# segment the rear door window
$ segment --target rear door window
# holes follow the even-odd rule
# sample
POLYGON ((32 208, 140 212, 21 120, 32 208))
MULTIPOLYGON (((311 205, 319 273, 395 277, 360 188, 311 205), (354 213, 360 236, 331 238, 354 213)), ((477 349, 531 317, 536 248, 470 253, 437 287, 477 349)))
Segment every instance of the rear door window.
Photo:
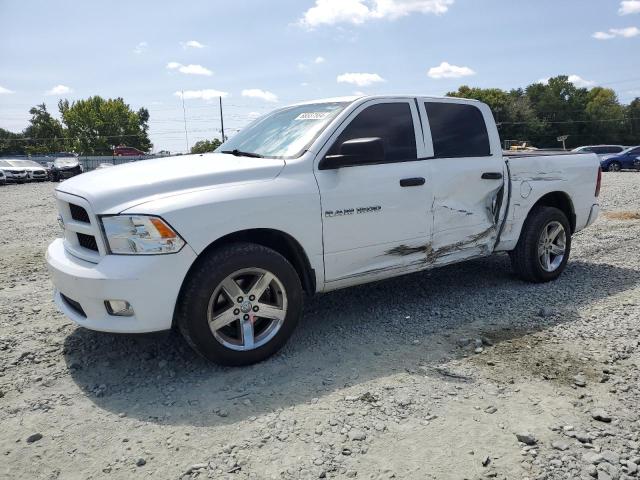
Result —
POLYGON ((336 155, 340 153, 340 146, 346 141, 354 139, 377 137, 382 139, 385 149, 385 163, 417 160, 416 136, 410 104, 405 102, 395 102, 393 103, 381 103, 370 106, 361 111, 342 132, 327 154, 336 155))
POLYGON ((431 131, 435 158, 442 158, 478 157, 491 155, 489 137, 484 118, 481 111, 473 105, 444 102, 425 102, 425 106, 431 131))

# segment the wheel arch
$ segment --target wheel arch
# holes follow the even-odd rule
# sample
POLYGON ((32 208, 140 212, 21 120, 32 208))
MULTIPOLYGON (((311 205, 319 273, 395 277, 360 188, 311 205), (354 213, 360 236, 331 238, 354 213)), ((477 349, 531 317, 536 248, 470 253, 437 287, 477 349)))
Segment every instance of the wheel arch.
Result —
POLYGON ((175 312, 182 296, 184 285, 194 269, 208 253, 222 246, 238 242, 245 242, 257 244, 271 249, 283 255, 293 266, 298 274, 304 291, 310 296, 316 294, 316 281, 315 272, 306 253, 300 243, 292 236, 280 230, 263 228, 257 228, 238 231, 223 236, 210 243, 198 256, 189 269, 183 280, 174 311, 174 325, 175 323, 175 312))
POLYGON ((566 192, 560 191, 554 191, 545 194, 539 199, 535 203, 528 212, 527 217, 536 207, 541 206, 555 207, 562 211, 566 215, 570 225, 571 233, 575 232, 576 226, 576 216, 574 206, 570 196, 566 192))

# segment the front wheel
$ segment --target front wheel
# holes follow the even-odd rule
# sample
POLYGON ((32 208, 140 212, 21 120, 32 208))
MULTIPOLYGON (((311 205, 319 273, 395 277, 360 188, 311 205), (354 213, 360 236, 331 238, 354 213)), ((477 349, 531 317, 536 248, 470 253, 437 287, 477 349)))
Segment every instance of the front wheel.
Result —
POLYGON ((571 229, 566 215, 559 209, 552 207, 541 206, 535 208, 530 212, 524 225, 516 248, 510 254, 512 266, 516 274, 526 281, 538 283, 551 281, 559 277, 565 268, 569 257, 571 246, 571 229))
POLYGON ((620 163, 616 161, 609 163, 608 170, 610 172, 617 172, 621 171, 621 167, 622 168, 620 163))
POLYGON ((233 366, 247 365, 264 360, 279 350, 287 341, 299 320, 302 310, 302 287, 297 272, 287 259, 273 250, 259 245, 247 243, 236 243, 208 252, 198 263, 185 282, 177 310, 177 324, 188 343, 201 355, 216 363, 233 366))

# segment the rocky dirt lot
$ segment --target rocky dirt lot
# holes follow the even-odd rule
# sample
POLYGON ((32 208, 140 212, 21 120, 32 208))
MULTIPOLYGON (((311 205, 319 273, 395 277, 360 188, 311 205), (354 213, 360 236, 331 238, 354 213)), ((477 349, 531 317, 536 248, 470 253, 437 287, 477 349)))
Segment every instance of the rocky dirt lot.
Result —
POLYGON ((52 183, 0 187, 0 478, 84 479, 95 478, 218 479, 394 478, 401 479, 640 479, 640 254, 640 173, 604 174, 602 198, 604 213, 594 226, 575 236, 571 261, 563 277, 555 283, 530 286, 514 278, 503 255, 308 299, 304 319, 288 346, 272 360, 247 368, 222 368, 207 363, 193 353, 178 335, 122 336, 92 332, 74 326, 54 309, 44 258, 45 247, 58 233, 52 183))

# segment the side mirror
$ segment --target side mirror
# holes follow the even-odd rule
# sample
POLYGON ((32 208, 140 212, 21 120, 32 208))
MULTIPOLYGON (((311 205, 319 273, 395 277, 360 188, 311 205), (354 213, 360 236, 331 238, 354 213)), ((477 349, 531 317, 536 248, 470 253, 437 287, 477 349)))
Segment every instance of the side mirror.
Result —
POLYGON ((318 168, 321 170, 326 170, 359 165, 383 163, 385 159, 385 153, 384 144, 381 138, 377 137, 372 137, 368 138, 359 138, 346 141, 340 145, 339 154, 333 155, 328 155, 320 161, 318 168))

